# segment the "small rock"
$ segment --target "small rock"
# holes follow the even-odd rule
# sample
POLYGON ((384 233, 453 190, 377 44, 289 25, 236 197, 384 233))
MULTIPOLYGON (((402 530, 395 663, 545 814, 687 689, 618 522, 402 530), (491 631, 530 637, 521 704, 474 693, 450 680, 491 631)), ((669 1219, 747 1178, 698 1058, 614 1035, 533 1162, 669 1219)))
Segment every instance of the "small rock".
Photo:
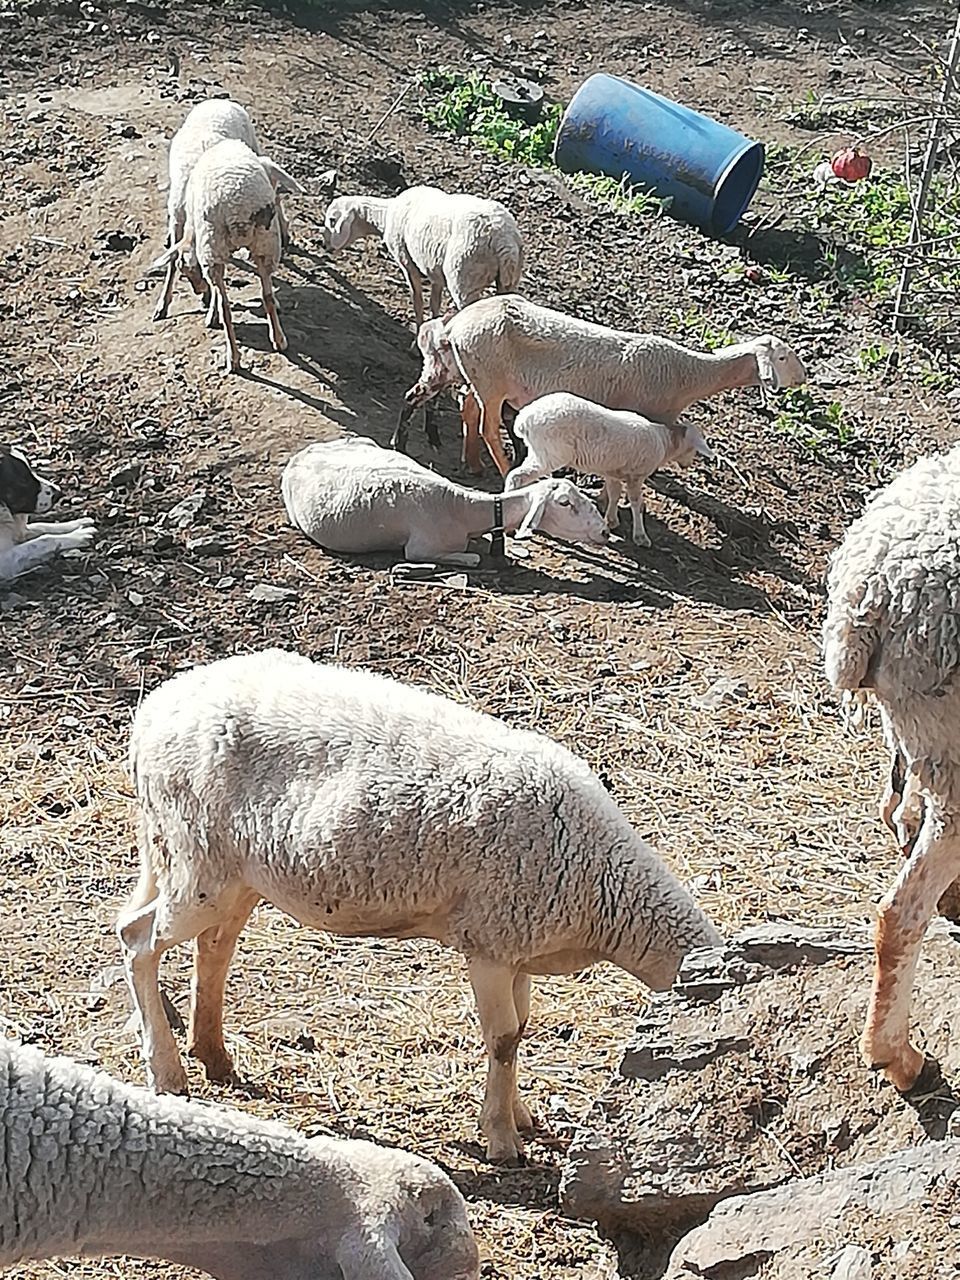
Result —
POLYGON ((152 550, 159 552, 168 550, 174 546, 174 539, 170 534, 162 533, 155 538, 152 544, 152 550))
POLYGON ((732 695, 736 693, 742 682, 728 677, 720 677, 712 683, 704 693, 691 699, 692 705, 705 710, 714 710, 725 700, 732 700, 732 695))
POLYGON ((200 490, 184 499, 169 510, 166 514, 166 522, 177 528, 183 528, 190 524, 201 509, 206 496, 205 491, 200 490))
POLYGON ((66 715, 60 718, 60 725, 65 728, 72 729, 79 728, 80 722, 76 716, 66 715))
POLYGON ((131 590, 127 594, 128 601, 135 607, 139 607, 143 605, 144 601, 144 596, 138 592, 131 590))
POLYGON ((141 135, 133 124, 126 122, 118 121, 114 123, 114 131, 121 137, 127 139, 132 139, 141 137, 141 135))
POLYGON ((234 586, 236 582, 236 578, 229 576, 224 576, 217 580, 218 581, 214 584, 215 589, 222 590, 228 589, 234 586))
POLYGON ((871 1280, 872 1272, 872 1258, 869 1252, 860 1245, 847 1244, 833 1260, 833 1269, 829 1274, 830 1280, 871 1280))
POLYGON ((194 554, 201 556, 222 556, 226 550, 224 543, 219 538, 208 536, 201 536, 187 540, 186 546, 188 550, 194 554))
POLYGON ((262 583, 252 588, 248 594, 249 598, 256 601, 271 603, 279 602, 296 598, 298 593, 294 589, 262 583))
POLYGON ((143 466, 142 462, 132 462, 120 468, 109 477, 109 482, 112 488, 121 488, 132 487, 138 480, 142 472, 143 466))

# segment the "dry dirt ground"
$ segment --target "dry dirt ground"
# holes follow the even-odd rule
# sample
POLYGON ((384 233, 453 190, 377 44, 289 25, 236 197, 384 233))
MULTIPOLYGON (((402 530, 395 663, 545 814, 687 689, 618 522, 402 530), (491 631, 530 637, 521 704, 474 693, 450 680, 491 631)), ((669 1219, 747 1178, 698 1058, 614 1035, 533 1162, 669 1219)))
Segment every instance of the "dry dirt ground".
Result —
MULTIPOLYGON (((749 283, 737 269, 738 240, 721 246, 675 224, 593 210, 556 182, 428 130, 414 89, 367 142, 411 74, 428 65, 535 67, 559 101, 593 68, 626 73, 770 141, 801 147, 813 136, 787 119, 809 96, 887 83, 917 50, 906 29, 944 29, 944 9, 917 5, 628 3, 394 7, 319 2, 296 16, 251 5, 31 4, 0 4, 0 309, 0 437, 22 444, 68 488, 63 513, 95 515, 101 532, 95 553, 34 573, 0 596, 0 831, 0 1023, 7 1032, 140 1080, 111 921, 134 879, 131 800, 123 762, 129 719, 142 693, 185 664, 272 643, 413 680, 565 742, 598 769, 641 833, 653 841, 724 927, 767 918, 866 922, 897 861, 874 816, 880 760, 873 727, 848 734, 818 670, 816 643, 826 556, 876 480, 960 430, 956 405, 915 376, 923 358, 907 342, 897 368, 861 373, 857 352, 886 333, 882 313, 811 289, 816 270, 749 283), (296 244, 279 273, 278 293, 291 350, 270 352, 258 294, 241 263, 232 276, 245 374, 223 378, 220 346, 181 287, 165 324, 150 321, 154 285, 139 278, 162 244, 166 142, 193 100, 224 90, 250 106, 270 151, 307 181, 336 166, 342 190, 391 193, 404 179, 498 194, 516 210, 528 239, 528 294, 586 317, 690 338, 701 323, 787 336, 807 359, 812 380, 857 417, 863 447, 812 452, 772 428, 777 411, 755 391, 728 393, 695 411, 722 460, 656 483, 649 552, 619 542, 599 552, 536 541, 530 559, 471 574, 466 586, 395 583, 388 561, 329 558, 287 529, 278 490, 280 468, 295 448, 346 426, 386 440, 402 393, 417 377, 407 293, 375 243, 329 260, 319 246, 320 195, 289 202, 296 244), (167 514, 191 496, 200 509, 185 527, 167 514), (250 598, 262 583, 290 588, 278 602, 250 598), (178 81, 167 73, 170 46, 182 61, 178 81)), ((476 1124, 483 1069, 478 1029, 459 960, 428 945, 340 940, 306 932, 265 907, 245 931, 228 989, 228 1036, 244 1085, 233 1092, 193 1079, 196 1091, 308 1128, 408 1145, 444 1164, 470 1201, 490 1280, 615 1276, 615 1258, 589 1227, 560 1217, 555 1187, 571 1127, 612 1065, 645 997, 633 981, 609 968, 538 984, 521 1081, 542 1123, 525 1168, 493 1171, 481 1157, 476 1124)), ((444 451, 431 457, 415 429, 411 450, 452 476, 458 471, 453 412, 443 410, 444 451)), ((120 1275, 114 1262, 19 1268, 20 1276, 120 1275)), ((187 950, 165 960, 167 990, 185 1006, 187 950)), ((179 1276, 177 1269, 131 1263, 124 1274, 179 1276)), ((754 208, 775 209, 779 195, 768 181, 754 208)), ((759 257, 776 255, 776 235, 753 242, 759 257)))

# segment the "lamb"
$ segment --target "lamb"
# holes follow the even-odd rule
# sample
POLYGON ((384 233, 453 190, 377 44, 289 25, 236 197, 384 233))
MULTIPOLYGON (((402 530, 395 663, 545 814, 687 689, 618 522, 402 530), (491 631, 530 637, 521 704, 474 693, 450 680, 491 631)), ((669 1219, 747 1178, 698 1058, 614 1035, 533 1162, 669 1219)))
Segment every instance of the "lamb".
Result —
POLYGON ((379 235, 402 271, 410 289, 418 329, 425 320, 421 278, 431 281, 431 315, 438 316, 444 285, 457 311, 479 298, 492 283, 501 294, 516 290, 523 270, 522 234, 514 217, 501 202, 465 194, 450 194, 431 186, 415 186, 390 199, 363 196, 339 197, 331 202, 325 214, 325 245, 333 253, 364 237, 379 235))
POLYGON ((694 402, 729 388, 758 385, 777 390, 805 382, 805 370, 797 354, 781 340, 769 334, 710 353, 696 352, 662 336, 611 329, 535 305, 517 294, 480 299, 448 320, 428 320, 417 335, 424 364, 420 380, 408 392, 394 438, 397 447, 404 448, 406 425, 415 408, 436 396, 443 388, 468 383, 473 393, 464 406, 465 460, 475 474, 481 471, 480 440, 484 441, 502 475, 510 468, 499 434, 504 403, 520 410, 537 397, 556 391, 569 391, 612 409, 632 410, 660 422, 673 423, 694 402))
POLYGON ((161 1003, 157 977, 163 951, 196 938, 189 1048, 215 1080, 231 1079, 232 1063, 223 1042, 222 1002, 226 972, 240 932, 255 905, 264 898, 305 925, 340 935, 433 939, 465 956, 489 1057, 482 1125, 490 1159, 509 1160, 521 1155, 519 1131, 533 1123, 516 1090, 517 1048, 529 1015, 530 974, 571 973, 608 959, 658 991, 671 986, 682 957, 693 948, 716 945, 720 936, 677 879, 638 836, 595 774, 573 754, 544 736, 515 728, 448 699, 364 670, 317 664, 295 653, 275 649, 227 658, 180 673, 146 696, 135 716, 130 743, 130 771, 141 811, 139 883, 117 926, 128 980, 139 1017, 148 1079, 158 1091, 184 1091, 187 1079, 161 1003))
POLYGON ((825 667, 832 686, 859 700, 875 700, 880 707, 885 739, 891 753, 891 773, 882 813, 908 860, 879 907, 873 987, 860 1047, 868 1066, 882 1069, 898 1090, 906 1091, 918 1084, 925 1058, 908 1039, 911 991, 922 938, 939 900, 947 911, 956 907, 960 861, 960 609, 960 445, 946 453, 920 459, 873 496, 832 557, 828 577, 828 606, 824 629, 825 667))
MULTIPOLYGON (((168 249, 177 243, 183 234, 186 221, 186 195, 188 180, 197 160, 207 149, 223 139, 236 139, 242 141, 256 154, 260 153, 259 142, 252 122, 246 110, 236 102, 222 99, 209 99, 195 104, 170 142, 168 165, 169 182, 168 201, 168 249)), ((171 259, 153 317, 154 321, 166 318, 171 298, 177 263, 171 259)), ((276 205, 283 249, 287 247, 289 236, 278 193, 276 205)))
POLYGON ((438 1167, 419 1157, 366 1142, 304 1137, 284 1126, 211 1105, 157 1097, 80 1064, 0 1040, 0 1269, 28 1261, 121 1254, 164 1260, 205 1271, 221 1280, 453 1280, 477 1280, 478 1255, 461 1195, 438 1167))
POLYGON ((481 556, 466 550, 470 539, 499 529, 525 539, 538 530, 571 541, 599 544, 608 541, 608 533, 593 503, 567 480, 549 480, 503 498, 459 486, 402 455, 382 448, 366 437, 354 436, 309 445, 289 460, 282 476, 282 494, 290 522, 317 544, 331 551, 355 553, 403 550, 407 560, 476 566, 481 556))
POLYGON ((504 489, 511 492, 561 468, 572 468, 581 473, 597 474, 605 478, 606 522, 611 529, 617 528, 621 487, 625 483, 631 508, 633 541, 647 547, 652 544, 644 526, 643 484, 660 466, 672 461, 683 467, 691 464, 697 453, 710 459, 714 455, 695 426, 657 423, 631 412, 611 410, 580 397, 560 392, 538 398, 519 412, 512 430, 529 448, 525 461, 507 474, 504 489))
POLYGON ((226 371, 235 372, 240 368, 240 356, 224 280, 224 269, 234 250, 245 246, 258 273, 273 346, 278 352, 286 349, 287 341, 279 322, 271 278, 280 261, 281 247, 275 188, 281 183, 299 192, 298 183, 270 160, 254 153, 243 141, 227 139, 207 148, 195 163, 186 187, 186 218, 183 236, 148 268, 152 273, 180 262, 197 295, 211 294, 206 324, 216 328, 221 318, 227 337, 226 371))

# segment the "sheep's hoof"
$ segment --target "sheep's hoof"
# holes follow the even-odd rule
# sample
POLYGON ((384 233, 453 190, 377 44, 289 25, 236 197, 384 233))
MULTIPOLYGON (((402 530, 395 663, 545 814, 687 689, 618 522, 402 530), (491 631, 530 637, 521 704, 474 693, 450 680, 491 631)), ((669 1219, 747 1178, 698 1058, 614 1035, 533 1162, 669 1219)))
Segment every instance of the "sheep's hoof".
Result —
POLYGON ((632 539, 634 545, 644 548, 649 548, 653 545, 648 535, 637 535, 635 534, 632 539))
POLYGON ((285 336, 282 335, 278 338, 274 339, 273 344, 273 349, 277 352, 282 352, 286 350, 288 346, 288 342, 285 336))
POLYGON ((907 1094, 916 1087, 925 1065, 925 1057, 909 1043, 897 1047, 888 1053, 883 1051, 881 1045, 874 1042, 873 1038, 864 1034, 860 1044, 862 1058, 869 1069, 876 1071, 882 1070, 887 1080, 902 1094, 907 1094))
POLYGON ((154 310, 152 314, 152 320, 156 322, 166 319, 168 308, 167 304, 161 303, 154 310))
POLYGON ((532 1115, 527 1105, 518 1099, 514 1103, 513 1111, 514 1113, 514 1121, 519 1132, 531 1133, 535 1129, 535 1123, 532 1115))
POLYGON ((228 356, 224 363, 224 373, 239 373, 241 370, 241 365, 239 357, 228 356))
POLYGON ((148 1072, 152 1089, 156 1094, 170 1094, 184 1096, 189 1096, 189 1088, 186 1074, 181 1065, 174 1070, 155 1072, 148 1072))
POLYGON ((237 1077, 232 1059, 225 1049, 212 1049, 204 1051, 195 1047, 189 1047, 188 1052, 203 1064, 207 1081, 226 1084, 237 1084, 237 1077))
POLYGON ((526 1165, 526 1159, 522 1143, 518 1135, 499 1137, 491 1136, 487 1142, 487 1158, 490 1163, 499 1164, 526 1165))

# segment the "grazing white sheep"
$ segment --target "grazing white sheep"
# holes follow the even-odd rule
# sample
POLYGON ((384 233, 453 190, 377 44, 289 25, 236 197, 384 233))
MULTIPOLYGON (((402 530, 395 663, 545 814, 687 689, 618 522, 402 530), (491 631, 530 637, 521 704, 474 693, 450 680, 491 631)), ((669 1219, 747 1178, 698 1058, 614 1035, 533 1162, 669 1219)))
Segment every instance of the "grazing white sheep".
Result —
POLYGON ((658 423, 631 412, 611 410, 577 396, 561 392, 540 397, 520 411, 513 426, 514 433, 528 445, 528 454, 523 463, 511 470, 505 478, 505 491, 513 491, 561 468, 572 468, 582 474, 597 474, 605 479, 607 526, 617 528, 621 488, 625 484, 631 508, 633 541, 645 546, 652 545, 644 525, 644 482, 665 463, 673 462, 682 467, 692 463, 696 453, 711 459, 712 453, 696 426, 658 423))
POLYGON ((445 285, 455 308, 459 309, 478 299, 492 283, 500 293, 511 293, 518 287, 523 267, 522 235, 514 217, 501 202, 465 194, 450 194, 431 186, 416 186, 390 199, 361 196, 338 197, 329 204, 325 217, 325 245, 335 252, 363 237, 379 235, 406 278, 411 294, 418 329, 425 319, 421 278, 431 281, 431 315, 439 315, 442 291, 445 285))
POLYGON ((154 272, 179 262, 198 295, 210 289, 210 301, 206 324, 213 328, 222 320, 227 339, 226 370, 233 373, 240 368, 240 355, 224 280, 225 267, 235 250, 245 247, 261 281, 262 295, 274 350, 286 350, 287 342, 278 317, 271 278, 280 261, 281 247, 275 188, 281 182, 294 190, 301 190, 292 178, 267 158, 255 154, 243 141, 223 140, 203 152, 194 165, 186 189, 186 221, 182 237, 148 268, 154 272))
POLYGON ((349 437, 311 444, 290 459, 282 476, 282 493, 290 522, 326 550, 351 553, 403 550, 407 559, 476 566, 481 556, 466 551, 469 540, 498 529, 524 539, 539 531, 570 541, 599 545, 609 539, 604 524, 591 500, 567 480, 549 480, 512 495, 496 496, 459 486, 401 454, 381 448, 367 437, 349 437))
MULTIPOLYGON (((168 248, 177 243, 183 235, 186 221, 186 193, 189 177, 198 159, 208 148, 225 139, 236 139, 245 143, 254 153, 259 154, 260 147, 252 121, 244 108, 232 100, 211 99, 195 104, 170 142, 168 165, 169 186, 168 195, 168 248)), ((177 263, 171 259, 153 316, 154 321, 166 318, 172 293, 177 263)), ((278 192, 275 199, 283 249, 287 246, 288 232, 278 192)))
POLYGON ((520 409, 541 395, 564 390, 613 409, 628 409, 662 422, 674 422, 692 403, 729 388, 759 385, 775 390, 801 384, 806 375, 798 355, 783 341, 769 334, 709 353, 693 351, 663 336, 612 329, 541 307, 516 294, 481 299, 449 319, 426 321, 417 335, 423 361, 422 377, 407 394, 396 437, 402 443, 405 424, 415 409, 446 387, 468 383, 473 393, 464 406, 465 459, 474 472, 481 471, 480 440, 484 441, 502 475, 510 469, 499 435, 504 403, 520 409))
POLYGON ((35 1049, 0 1040, 0 1269, 33 1260, 124 1255, 167 1260, 228 1280, 477 1280, 478 1256, 461 1195, 440 1168, 417 1156, 365 1142, 303 1137, 284 1126, 211 1105, 158 1097, 65 1058, 50 1058, 35 1049))
POLYGON ((827 676, 838 691, 862 691, 880 704, 885 738, 891 752, 891 774, 883 813, 908 859, 879 909, 873 987, 861 1048, 868 1065, 881 1068, 896 1087, 905 1092, 917 1082, 925 1058, 908 1040, 912 984, 922 938, 940 899, 955 908, 960 864, 960 445, 946 453, 921 459, 873 496, 832 557, 828 578, 828 609, 823 633, 827 676))
POLYGON ((608 959, 658 991, 673 983, 681 958, 693 948, 718 943, 718 933, 653 850, 640 839, 594 773, 572 753, 541 735, 516 729, 450 700, 369 672, 313 663, 299 655, 274 649, 225 659, 178 674, 143 699, 131 733, 130 768, 141 810, 139 883, 117 926, 131 991, 139 1014, 148 1078, 157 1090, 184 1091, 187 1079, 161 1003, 157 974, 163 951, 196 938, 190 1049, 214 1079, 230 1079, 232 1064, 223 1042, 222 1001, 226 972, 239 935, 253 908, 263 897, 304 925, 347 936, 431 938, 465 955, 488 1053, 488 1074, 482 1122, 491 1159, 511 1159, 521 1152, 518 1130, 532 1123, 516 1092, 517 1047, 528 1018, 531 974, 571 973, 608 959))

